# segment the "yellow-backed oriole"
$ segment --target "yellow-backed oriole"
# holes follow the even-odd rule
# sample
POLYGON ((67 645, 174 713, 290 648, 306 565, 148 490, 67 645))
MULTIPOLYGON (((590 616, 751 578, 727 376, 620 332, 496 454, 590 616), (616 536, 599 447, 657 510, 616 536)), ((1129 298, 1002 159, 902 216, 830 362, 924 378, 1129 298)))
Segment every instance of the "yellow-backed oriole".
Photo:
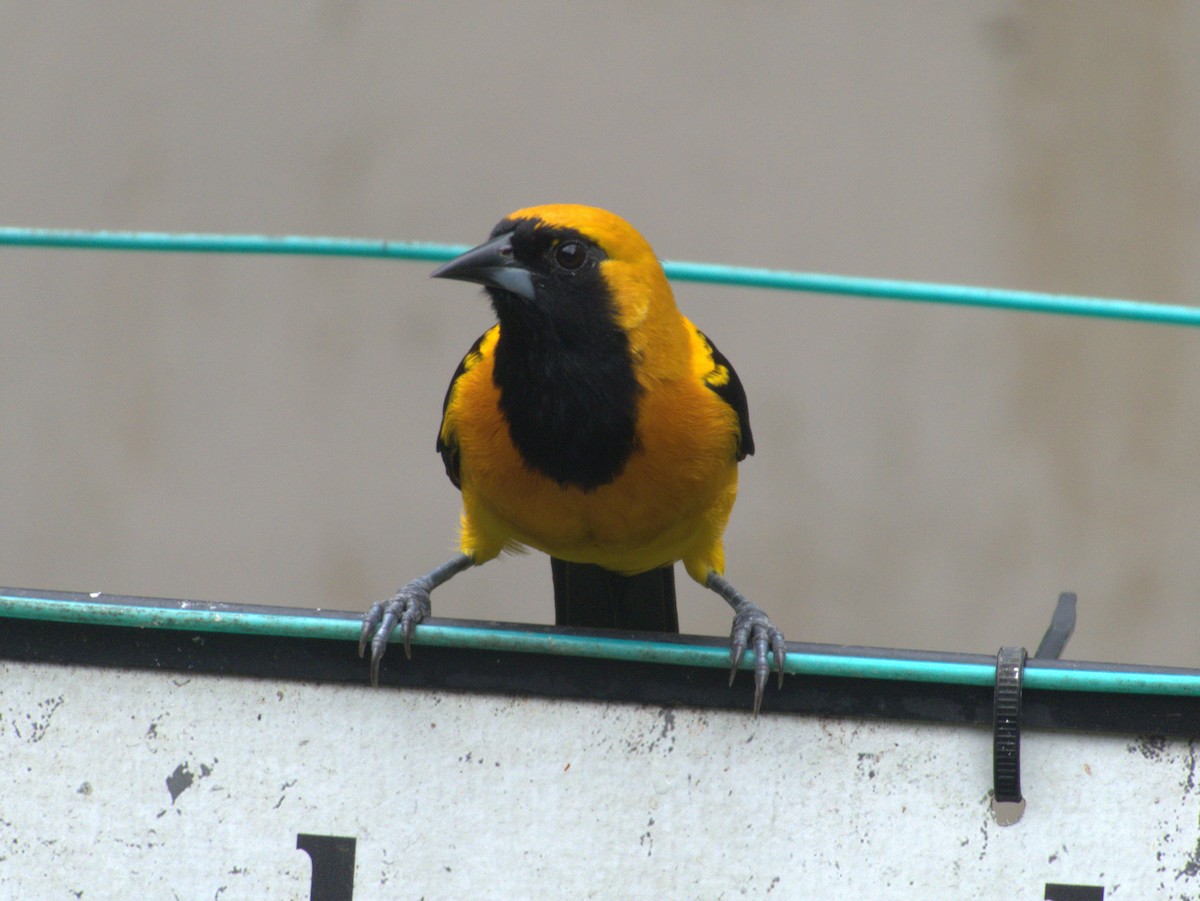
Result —
POLYGON ((414 627, 430 613, 430 591, 459 572, 523 545, 562 560, 596 565, 623 575, 641 573, 682 561, 690 577, 721 595, 735 609, 731 640, 732 680, 747 646, 756 654, 754 710, 758 713, 772 657, 781 683, 786 650, 782 633, 724 578, 723 533, 736 497, 738 463, 754 450, 745 391, 732 367, 711 341, 678 311, 665 273, 649 244, 622 218, 598 208, 562 204, 526 208, 507 216, 494 228, 488 241, 435 270, 433 276, 483 284, 499 321, 476 341, 458 366, 447 392, 437 445, 450 480, 462 491, 461 554, 371 607, 364 619, 359 654, 371 646, 371 674, 374 682, 391 632, 400 625, 407 654, 414 627))

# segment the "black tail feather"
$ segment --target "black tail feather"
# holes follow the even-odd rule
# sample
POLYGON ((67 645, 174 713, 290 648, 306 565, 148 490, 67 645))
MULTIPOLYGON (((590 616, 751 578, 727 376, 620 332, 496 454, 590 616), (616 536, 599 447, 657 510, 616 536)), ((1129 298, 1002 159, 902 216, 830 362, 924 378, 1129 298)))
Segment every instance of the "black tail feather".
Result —
POLYGON ((557 625, 675 633, 679 632, 673 566, 663 567, 634 576, 625 576, 592 564, 573 563, 552 557, 551 561, 557 625))

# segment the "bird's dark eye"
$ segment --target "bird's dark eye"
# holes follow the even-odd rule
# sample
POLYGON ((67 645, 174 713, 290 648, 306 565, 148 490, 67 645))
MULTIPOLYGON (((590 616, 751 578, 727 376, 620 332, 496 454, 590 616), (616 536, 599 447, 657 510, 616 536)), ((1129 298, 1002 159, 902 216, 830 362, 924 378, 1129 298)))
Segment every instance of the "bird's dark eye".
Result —
POLYGON ((566 241, 556 245, 553 250, 553 257, 556 264, 565 270, 575 270, 580 268, 585 262, 587 258, 587 250, 584 244, 576 241, 566 241))

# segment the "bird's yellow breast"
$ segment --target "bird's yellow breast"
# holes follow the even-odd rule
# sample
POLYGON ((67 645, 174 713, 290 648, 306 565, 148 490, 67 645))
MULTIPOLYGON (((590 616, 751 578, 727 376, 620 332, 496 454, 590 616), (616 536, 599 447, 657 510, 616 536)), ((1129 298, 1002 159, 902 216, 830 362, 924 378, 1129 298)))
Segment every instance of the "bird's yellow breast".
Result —
MULTIPOLYGON (((463 510, 462 548, 480 562, 517 545, 529 546, 565 560, 594 563, 616 571, 634 573, 688 558, 706 557, 705 564, 720 570, 720 537, 736 496, 738 417, 701 379, 712 367, 701 358, 680 377, 644 384, 638 403, 636 448, 621 472, 610 482, 590 490, 561 485, 527 465, 511 440, 493 379, 493 353, 499 332, 494 328, 481 343, 478 356, 454 384, 443 424, 443 438, 455 440, 460 455, 463 510)), ((705 345, 697 332, 691 346, 702 355, 705 345)))

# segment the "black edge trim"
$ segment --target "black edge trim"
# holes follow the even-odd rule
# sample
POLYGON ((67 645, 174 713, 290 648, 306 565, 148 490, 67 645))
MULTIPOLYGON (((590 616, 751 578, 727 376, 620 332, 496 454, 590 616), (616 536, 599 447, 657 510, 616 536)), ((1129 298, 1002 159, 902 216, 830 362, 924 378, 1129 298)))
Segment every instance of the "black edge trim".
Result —
MULTIPOLYGON (((352 641, 76 623, 0 617, 0 660, 221 675, 368 686, 368 672, 352 641)), ((732 689, 723 669, 420 645, 408 661, 397 647, 385 660, 380 676, 382 686, 654 705, 679 705, 710 709, 750 710, 753 690, 749 673, 741 673, 732 689)), ((876 718, 991 727, 993 720, 993 687, 822 676, 787 676, 782 690, 768 687, 762 712, 876 718)), ((1026 728, 1090 732, 1200 737, 1200 698, 1139 694, 1024 689, 1021 725, 1026 728)), ((174 609, 183 608, 359 620, 359 613, 168 600, 0 588, 6 596, 174 609)), ((535 632, 637 638, 661 642, 724 647, 722 638, 460 621, 438 619, 433 622, 535 632)), ((995 656, 793 643, 788 648, 796 652, 992 664, 995 656)), ((1102 668, 1115 671, 1195 674, 1194 670, 1107 664, 1102 668)), ((1037 666, 1058 669, 1097 668, 1094 663, 1037 660, 1037 666)))

